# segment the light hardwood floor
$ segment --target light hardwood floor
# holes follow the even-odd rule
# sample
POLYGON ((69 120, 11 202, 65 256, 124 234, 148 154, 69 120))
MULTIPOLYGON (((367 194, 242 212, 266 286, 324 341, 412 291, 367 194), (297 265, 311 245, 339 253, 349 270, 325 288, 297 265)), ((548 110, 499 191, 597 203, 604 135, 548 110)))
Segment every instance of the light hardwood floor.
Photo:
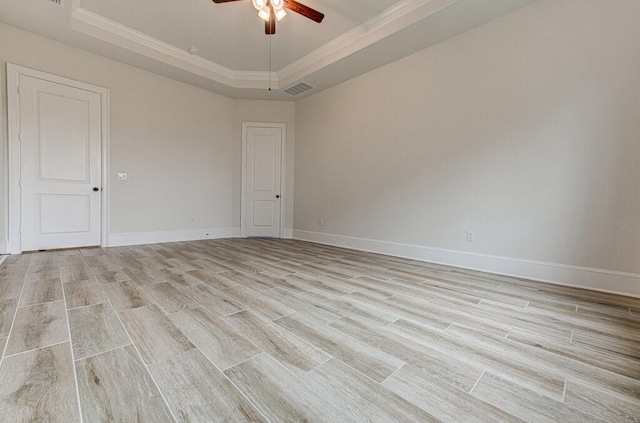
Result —
POLYGON ((296 241, 248 239, 231 239, 98 249, 66 250, 10 256, 0 268, 0 410, 1 422, 137 422, 432 422, 548 421, 553 422, 640 422, 640 300, 296 241))

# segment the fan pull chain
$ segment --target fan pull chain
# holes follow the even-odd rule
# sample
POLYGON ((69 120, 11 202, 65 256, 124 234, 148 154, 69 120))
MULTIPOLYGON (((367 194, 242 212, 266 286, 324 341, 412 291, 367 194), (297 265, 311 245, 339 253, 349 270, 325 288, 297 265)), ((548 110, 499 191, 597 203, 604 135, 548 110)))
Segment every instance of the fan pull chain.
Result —
POLYGON ((268 79, 269 77, 268 86, 268 90, 271 91, 271 81, 272 61, 272 39, 273 35, 269 35, 269 72, 268 79))

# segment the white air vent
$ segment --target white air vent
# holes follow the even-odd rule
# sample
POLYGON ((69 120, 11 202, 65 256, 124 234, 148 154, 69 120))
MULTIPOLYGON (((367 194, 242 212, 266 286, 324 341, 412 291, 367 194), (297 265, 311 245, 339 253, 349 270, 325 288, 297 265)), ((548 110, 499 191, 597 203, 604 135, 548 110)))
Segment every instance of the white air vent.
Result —
POLYGON ((61 5, 60 6, 62 5, 62 0, 48 0, 51 2, 57 5, 61 5))
POLYGON ((286 89, 285 92, 293 96, 296 96, 301 94, 314 88, 316 88, 304 82, 301 82, 297 84, 286 89))

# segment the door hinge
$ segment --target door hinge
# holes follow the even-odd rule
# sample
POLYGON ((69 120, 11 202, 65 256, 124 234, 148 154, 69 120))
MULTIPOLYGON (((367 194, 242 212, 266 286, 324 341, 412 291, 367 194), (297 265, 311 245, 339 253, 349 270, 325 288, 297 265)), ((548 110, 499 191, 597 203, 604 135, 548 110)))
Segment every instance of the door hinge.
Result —
POLYGON ((19 96, 21 93, 21 87, 19 84, 17 87, 17 92, 19 96))

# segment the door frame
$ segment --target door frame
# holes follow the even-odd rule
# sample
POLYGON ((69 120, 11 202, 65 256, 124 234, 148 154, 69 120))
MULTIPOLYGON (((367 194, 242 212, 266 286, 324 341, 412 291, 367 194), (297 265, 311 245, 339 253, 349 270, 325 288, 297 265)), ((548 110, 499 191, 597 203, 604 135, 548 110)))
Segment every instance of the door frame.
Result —
POLYGON ((248 131, 249 127, 270 128, 280 128, 282 132, 281 157, 280 200, 281 200, 280 215, 280 225, 279 238, 284 238, 285 216, 285 211, 287 202, 287 198, 284 194, 286 185, 286 176, 285 172, 286 166, 286 123, 254 122, 242 122, 242 181, 241 204, 241 232, 240 236, 246 239, 246 213, 247 159, 247 153, 248 131))
POLYGON ((108 246, 109 223, 109 201, 110 197, 109 182, 109 89, 66 78, 13 64, 7 63, 8 132, 8 156, 6 161, 8 169, 8 207, 6 213, 6 232, 8 236, 8 253, 13 254, 22 254, 20 229, 21 221, 21 189, 20 185, 21 165, 20 150, 19 81, 21 75, 43 80, 99 94, 101 101, 101 142, 102 146, 101 175, 101 239, 100 244, 102 248, 108 246))

